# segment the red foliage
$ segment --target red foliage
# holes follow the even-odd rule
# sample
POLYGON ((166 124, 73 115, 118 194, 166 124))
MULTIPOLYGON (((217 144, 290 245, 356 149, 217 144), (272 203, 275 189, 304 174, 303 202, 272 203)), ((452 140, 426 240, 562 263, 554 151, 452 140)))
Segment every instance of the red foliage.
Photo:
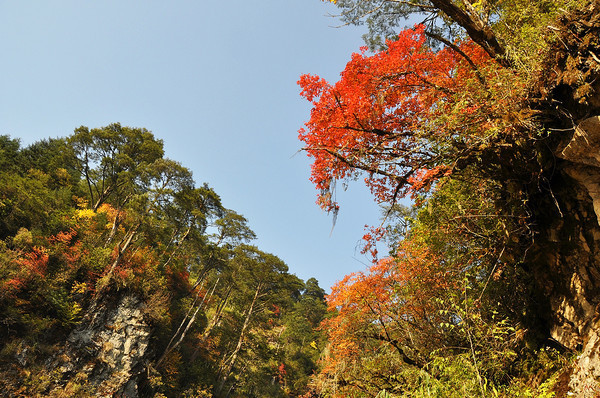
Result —
POLYGON ((281 315, 281 307, 278 306, 274 304, 272 304, 272 313, 275 318, 279 318, 281 315))
POLYGON ((10 279, 5 282, 2 287, 2 292, 0 295, 0 297, 4 296, 9 297, 13 297, 20 291, 25 287, 25 281, 20 277, 17 277, 10 279))
POLYGON ((30 275, 35 276, 44 277, 45 275, 49 257, 48 252, 46 248, 35 246, 32 251, 24 255, 20 262, 22 267, 27 270, 30 275))
POLYGON ((281 363, 278 368, 277 370, 277 374, 279 383, 283 385, 285 382, 285 378, 287 374, 287 372, 285 368, 285 364, 283 363, 281 363))
POLYGON ((87 254, 88 251, 83 248, 82 242, 76 240, 78 233, 75 229, 72 228, 68 231, 61 232, 51 237, 48 240, 50 244, 50 250, 52 250, 53 254, 60 256, 69 268, 76 269, 80 267, 80 260, 83 255, 87 254))
POLYGON ((169 266, 166 270, 166 274, 168 281, 169 289, 173 291, 183 292, 186 293, 191 291, 192 287, 189 280, 190 275, 188 270, 182 269, 175 269, 169 266))
MULTIPOLYGON (((132 251, 128 251, 121 254, 121 258, 117 266, 114 268, 113 275, 116 280, 120 282, 126 282, 127 280, 145 278, 150 277, 158 262, 156 255, 150 247, 139 247, 132 251)), ((180 277, 186 280, 189 275, 186 271, 181 271, 180 277)), ((113 262, 116 258, 118 251, 118 247, 113 253, 113 262)))
POLYGON ((363 248, 360 253, 364 254, 369 253, 371 256, 373 262, 377 262, 378 257, 377 242, 382 239, 386 232, 385 228, 381 227, 371 227, 365 226, 365 228, 368 228, 370 232, 367 232, 363 237, 364 244, 363 248))
POLYGON ((35 246, 31 251, 23 254, 19 257, 14 259, 14 263, 7 264, 6 267, 15 269, 11 276, 0 286, 1 290, 0 297, 13 297, 26 287, 32 280, 43 280, 46 276, 49 257, 47 248, 35 246))
MULTIPOLYGON (((328 210, 337 210, 337 204, 332 200, 331 193, 335 181, 353 179, 363 172, 367 175, 365 182, 379 201, 394 200, 407 194, 427 191, 435 180, 452 172, 452 159, 447 159, 440 153, 440 146, 447 145, 459 134, 466 134, 462 122, 483 123, 487 119, 478 111, 483 105, 476 102, 462 101, 459 127, 447 117, 457 103, 456 94, 465 92, 477 80, 474 68, 462 55, 448 48, 435 52, 426 46, 423 25, 403 31, 395 41, 387 41, 388 49, 373 55, 366 54, 366 49, 354 54, 341 75, 341 79, 333 85, 316 76, 302 75, 298 82, 302 89, 301 95, 313 104, 310 119, 299 132, 299 138, 305 142, 308 154, 313 158, 311 180, 321 192, 318 204, 328 210)), ((457 44, 475 65, 491 63, 486 53, 470 41, 457 44)))
POLYGON ((65 245, 69 245, 75 237, 77 235, 77 231, 74 231, 76 230, 72 228, 68 231, 60 232, 57 234, 49 238, 49 241, 53 243, 61 243, 65 245))

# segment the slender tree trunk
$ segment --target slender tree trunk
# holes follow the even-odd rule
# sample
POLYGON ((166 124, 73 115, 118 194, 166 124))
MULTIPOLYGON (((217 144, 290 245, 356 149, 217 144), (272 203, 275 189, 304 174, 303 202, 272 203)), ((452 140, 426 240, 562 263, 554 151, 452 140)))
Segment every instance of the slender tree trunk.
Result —
MULTIPOLYGON (((200 292, 198 292, 193 304, 188 312, 182 321, 178 329, 171 339, 161 358, 157 361, 156 366, 158 367, 166 357, 169 353, 176 349, 181 343, 185 337, 192 324, 194 323, 198 313, 203 306, 207 298, 207 295, 204 295, 202 300, 195 310, 193 315, 190 318, 189 315, 194 307, 194 305, 199 297, 200 292), (179 339, 172 345, 171 345, 175 338, 176 338, 180 331, 179 339), (183 326, 187 321, 187 324, 182 332, 181 330, 183 326)), ((216 288, 219 282, 219 277, 213 286, 211 293, 208 296, 209 300, 216 288)))
POLYGON ((234 365, 236 361, 244 341, 247 329, 249 325, 253 310, 259 296, 262 285, 263 284, 259 283, 256 289, 255 294, 249 308, 248 308, 240 334, 238 340, 237 344, 230 358, 227 362, 224 369, 221 381, 218 388, 216 392, 216 396, 220 396, 222 391, 234 365))
POLYGON ((121 214, 126 203, 128 202, 131 197, 131 195, 127 195, 127 196, 121 205, 118 206, 117 210, 111 231, 105 243, 104 247, 107 247, 114 238, 114 236, 115 236, 121 221, 121 214))
MULTIPOLYGON (((187 237, 191 231, 191 230, 196 219, 196 217, 193 217, 193 218, 185 233, 183 235, 180 241, 175 247, 164 264, 164 266, 168 265, 178 251, 181 246, 181 244, 187 237)), ((165 255, 169 247, 173 241, 177 231, 175 231, 175 232, 169 243, 165 249, 164 253, 165 255)))
POLYGON ((123 257, 123 254, 127 251, 130 246, 133 239, 136 234, 139 227, 140 227, 141 223, 139 223, 129 231, 123 238, 117 247, 118 252, 117 256, 113 262, 107 274, 110 276, 123 257))
MULTIPOLYGON (((201 346, 206 340, 209 336, 212 330, 220 323, 222 312, 225 307, 230 295, 232 289, 232 285, 227 289, 226 295, 216 309, 215 313, 211 319, 208 323, 207 326, 203 332, 199 342, 197 346, 191 356, 189 361, 194 362, 198 355, 201 346)), ((214 292, 214 288, 212 293, 211 291, 211 297, 214 292)))
POLYGON ((213 317, 212 317, 202 335, 201 342, 205 341, 208 337, 213 328, 218 325, 221 318, 222 312, 225 307, 228 300, 233 289, 230 285, 225 296, 219 305, 213 317))
POLYGON ((118 227, 120 224, 120 213, 121 209, 119 209, 116 214, 114 222, 108 237, 103 247, 107 247, 114 238, 118 229, 118 227))
POLYGON ((93 211, 96 212, 99 207, 103 204, 110 194, 112 189, 112 185, 109 185, 107 188, 102 191, 102 193, 98 192, 98 198, 96 202, 93 206, 93 211))

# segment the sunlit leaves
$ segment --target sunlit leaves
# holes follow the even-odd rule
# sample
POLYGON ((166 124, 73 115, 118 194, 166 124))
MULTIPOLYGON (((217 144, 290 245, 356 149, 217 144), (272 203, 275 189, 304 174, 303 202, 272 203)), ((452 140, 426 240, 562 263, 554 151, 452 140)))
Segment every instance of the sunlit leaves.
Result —
MULTIPOLYGON (((439 257, 424 247, 409 241, 404 241, 398 250, 397 257, 384 259, 373 265, 365 272, 358 272, 348 275, 334 286, 327 301, 332 315, 322 323, 329 337, 329 346, 319 381, 337 377, 348 381, 358 377, 363 388, 377 392, 377 384, 392 387, 399 385, 390 379, 394 373, 405 367, 419 369, 425 364, 427 356, 436 347, 443 332, 438 325, 443 322, 453 322, 449 314, 439 312, 443 297, 450 291, 456 289, 455 271, 439 257), (381 365, 374 365, 378 361, 383 361, 381 365)), ((354 387, 350 386, 339 391, 352 391, 354 387)))
POLYGON ((462 55, 450 48, 434 51, 426 46, 423 26, 403 31, 395 41, 389 41, 387 50, 371 55, 364 48, 361 53, 355 53, 343 72, 339 81, 332 85, 317 76, 303 75, 298 82, 302 89, 301 94, 313 104, 310 119, 298 135, 306 145, 305 149, 313 159, 311 179, 321 193, 320 205, 331 211, 336 205, 330 196, 336 180, 347 181, 363 175, 367 185, 379 201, 393 201, 409 193, 426 191, 434 181, 451 173, 458 158, 476 137, 485 136, 486 126, 495 116, 480 99, 464 92, 477 90, 485 94, 486 90, 481 81, 481 72, 473 67, 493 68, 486 53, 470 42, 458 43, 462 55))
MULTIPOLYGON (((277 397, 305 393, 308 376, 315 371, 319 350, 310 345, 323 346, 321 334, 315 330, 325 314, 324 292, 313 278, 305 284, 289 272, 286 264, 275 256, 248 245, 256 237, 243 216, 222 206, 219 196, 206 184, 196 187, 190 170, 175 161, 163 157, 162 144, 148 130, 112 125, 94 129, 80 127, 70 138, 37 143, 21 151, 17 141, 0 136, 0 151, 11 165, 0 170, 0 316, 4 326, 0 331, 0 361, 5 369, 14 366, 14 351, 5 349, 4 343, 23 351, 29 350, 27 366, 18 363, 18 369, 43 379, 31 366, 49 362, 47 353, 60 348, 73 330, 95 314, 90 311, 112 304, 111 300, 123 294, 132 295, 144 303, 145 318, 153 328, 153 349, 157 356, 165 352, 164 360, 149 364, 149 389, 162 396, 216 395, 221 384, 224 395, 277 397)), ((37 395, 24 387, 17 395, 37 395)))

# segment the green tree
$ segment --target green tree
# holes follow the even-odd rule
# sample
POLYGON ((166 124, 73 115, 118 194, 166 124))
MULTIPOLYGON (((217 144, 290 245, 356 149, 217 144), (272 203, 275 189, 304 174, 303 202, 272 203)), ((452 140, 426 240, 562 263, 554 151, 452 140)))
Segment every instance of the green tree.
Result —
POLYGON ((294 300, 293 307, 287 309, 283 317, 283 330, 281 335, 282 347, 284 354, 282 362, 285 366, 288 390, 292 395, 299 396, 308 392, 309 379, 313 374, 317 373, 319 368, 318 363, 321 354, 327 343, 325 334, 320 328, 321 323, 325 318, 327 310, 325 299, 325 292, 319 285, 315 278, 309 278, 300 291, 301 295, 294 300))
MULTIPOLYGON (((279 396, 306 391, 307 374, 315 369, 317 346, 323 346, 314 331, 323 313, 323 292, 314 279, 305 284, 295 276, 279 258, 248 244, 256 237, 243 216, 222 206, 220 198, 206 183, 197 187, 188 168, 163 156, 162 145, 148 130, 112 125, 97 129, 79 128, 68 138, 43 140, 21 149, 18 141, 2 136, 0 148, 5 167, 0 170, 0 320, 7 327, 0 329, 0 384, 9 395, 77 394, 90 396, 98 391, 86 379, 90 368, 79 369, 74 379, 65 373, 59 381, 56 369, 48 369, 49 358, 64 348, 70 332, 88 327, 98 308, 110 307, 120 295, 129 295, 146 304, 144 318, 152 328, 151 353, 138 391, 169 396, 207 396, 212 391, 223 396, 279 396)), ((81 358, 91 355, 92 349, 81 353, 81 358)))
POLYGON ((148 167, 163 156, 163 146, 162 141, 156 140, 150 132, 142 128, 122 127, 118 122, 105 127, 92 129, 83 126, 76 129, 74 134, 68 139, 68 143, 73 149, 76 159, 76 165, 86 184, 92 209, 97 210, 102 203, 111 198, 116 207, 120 207, 129 200, 130 196, 143 181, 142 176, 149 171, 148 167))
POLYGON ((5 135, 0 135, 0 170, 8 171, 9 170, 15 171, 18 170, 19 164, 19 160, 18 160, 20 148, 20 141, 17 139, 13 139, 5 135))

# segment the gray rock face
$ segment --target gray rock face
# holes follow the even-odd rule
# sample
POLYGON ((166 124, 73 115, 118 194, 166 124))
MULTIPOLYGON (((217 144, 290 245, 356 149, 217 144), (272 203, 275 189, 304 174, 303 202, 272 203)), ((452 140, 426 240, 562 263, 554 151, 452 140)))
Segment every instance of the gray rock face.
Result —
POLYGON ((600 219, 600 117, 597 116, 586 119, 578 125, 570 142, 557 156, 574 163, 565 169, 568 174, 586 188, 594 204, 594 210, 599 221, 600 219))
MULTIPOLYGON (((596 247, 600 239, 594 231, 586 231, 594 236, 587 240, 582 238, 579 247, 588 255, 569 261, 573 271, 569 286, 573 299, 564 299, 554 308, 559 317, 564 318, 564 323, 555 325, 552 331, 553 337, 564 345, 570 348, 583 347, 573 372, 569 385, 573 396, 588 398, 600 396, 600 328, 598 295, 596 294, 600 285, 600 274, 593 264, 598 262, 599 253, 596 247)), ((586 119, 579 124, 570 142, 556 156, 568 161, 562 170, 584 188, 592 202, 597 224, 600 224, 600 117, 596 116, 586 119)))
MULTIPOLYGON (((72 380, 85 380, 94 387, 97 397, 137 397, 137 379, 144 366, 151 329, 144 319, 144 303, 132 295, 124 295, 115 300, 111 299, 101 300, 89 310, 80 327, 71 333, 62 355, 52 365, 60 370, 64 384, 72 380), (112 300, 111 304, 105 303, 112 300)), ((65 385, 54 388, 60 390, 65 385)))
POLYGON ((558 156, 564 159, 569 160, 574 162, 596 167, 600 167, 600 138, 600 116, 595 116, 584 120, 578 125, 571 140, 565 148, 564 147, 558 156))
POLYGON ((584 350, 578 358, 569 386, 571 391, 575 396, 583 398, 592 398, 600 396, 600 387, 599 383, 600 379, 600 322, 596 322, 595 328, 590 331, 584 350))

